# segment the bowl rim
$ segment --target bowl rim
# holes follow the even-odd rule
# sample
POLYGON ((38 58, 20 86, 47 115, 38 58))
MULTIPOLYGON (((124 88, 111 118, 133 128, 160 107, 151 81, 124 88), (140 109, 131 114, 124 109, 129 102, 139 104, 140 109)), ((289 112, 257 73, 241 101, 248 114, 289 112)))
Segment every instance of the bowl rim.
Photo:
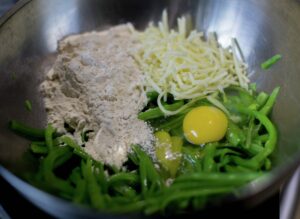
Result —
MULTIPOLYGON (((268 194, 263 198, 257 198, 259 199, 258 203, 260 203, 268 197, 275 193, 286 181, 283 179, 288 179, 296 170, 300 165, 300 149, 289 161, 282 165, 278 166, 269 172, 268 177, 265 177, 256 184, 254 189, 249 186, 249 184, 238 189, 239 195, 240 196, 233 199, 232 195, 226 196, 225 198, 221 198, 221 200, 218 204, 228 203, 237 201, 245 204, 245 206, 249 206, 249 203, 255 203, 254 199, 255 199, 262 194, 268 194)), ((67 201, 62 198, 55 196, 40 189, 35 187, 26 181, 10 171, 1 164, 0 165, 0 175, 7 181, 19 192, 29 201, 33 203, 40 208, 49 213, 54 214, 46 210, 41 206, 35 203, 26 195, 26 191, 21 190, 18 185, 22 184, 22 188, 25 184, 29 188, 36 190, 34 191, 48 196, 54 200, 58 199, 69 206, 68 207, 72 206, 80 209, 85 211, 87 210, 91 213, 93 209, 87 209, 83 207, 74 204, 74 203, 67 201), (12 185, 11 180, 17 180, 17 182, 12 185)), ((29 3, 33 2, 33 0, 20 0, 11 7, 11 8, 0 17, 0 30, 9 20, 11 18, 29 3)), ((100 211, 96 213, 104 213, 100 211)))

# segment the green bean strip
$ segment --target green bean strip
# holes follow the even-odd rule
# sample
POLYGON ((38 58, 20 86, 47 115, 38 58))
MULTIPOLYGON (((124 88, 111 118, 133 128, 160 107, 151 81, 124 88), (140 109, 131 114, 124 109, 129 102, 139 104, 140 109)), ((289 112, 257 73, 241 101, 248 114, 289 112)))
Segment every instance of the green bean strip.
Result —
POLYGON ((73 202, 76 203, 82 203, 84 201, 86 192, 86 186, 87 188, 86 182, 85 180, 79 179, 76 183, 76 188, 74 193, 73 202))
POLYGON ((214 171, 216 166, 215 165, 214 157, 216 150, 216 144, 212 143, 206 145, 204 150, 203 167, 203 171, 206 172, 210 172, 214 171))
POLYGON ((17 133, 26 136, 24 137, 39 138, 43 139, 45 136, 45 130, 43 129, 39 129, 30 127, 22 123, 15 120, 11 120, 9 123, 9 128, 13 131, 17 133))
POLYGON ((170 130, 178 127, 178 126, 182 126, 183 118, 184 120, 185 115, 181 115, 176 118, 172 119, 169 120, 169 121, 161 123, 157 128, 161 130, 170 131, 170 130))
POLYGON ((258 138, 260 141, 265 142, 269 139, 269 135, 267 134, 263 134, 265 135, 259 135, 258 138))
POLYGON ((132 187, 125 185, 117 185, 119 186, 114 186, 113 189, 119 193, 124 196, 126 196, 127 202, 129 199, 133 199, 137 197, 136 190, 135 191, 132 187))
POLYGON ((53 127, 49 124, 46 129, 45 132, 45 138, 46 146, 47 146, 49 151, 51 151, 53 148, 53 137, 54 131, 55 131, 53 127))
POLYGON ((142 159, 140 159, 139 169, 140 177, 141 184, 142 194, 145 196, 147 192, 148 188, 148 186, 147 171, 145 161, 142 159))
MULTIPOLYGON (((139 119, 144 120, 148 120, 157 118, 164 117, 164 113, 161 111, 159 107, 155 107, 157 108, 152 108, 147 110, 147 111, 139 113, 138 116, 139 119)), ((165 110, 174 111, 178 109, 185 104, 184 103, 183 101, 179 101, 173 104, 167 105, 168 104, 164 105, 165 110)))
POLYGON ((120 183, 122 184, 126 183, 131 184, 135 184, 137 183, 139 179, 137 174, 135 173, 127 173, 121 172, 116 174, 115 174, 109 178, 108 182, 108 186, 114 186, 112 185, 120 183))
POLYGON ((146 95, 148 99, 148 101, 152 101, 157 99, 159 94, 160 93, 158 93, 155 91, 149 91, 151 92, 147 92, 146 95))
POLYGON ((261 146, 256 144, 252 144, 248 150, 252 155, 255 155, 262 152, 264 149, 265 148, 261 146))
POLYGON ((104 170, 104 165, 102 163, 98 162, 94 164, 96 165, 94 166, 97 166, 98 170, 98 174, 96 176, 100 186, 103 193, 107 193, 108 187, 107 177, 106 176, 104 170))
POLYGON ((67 136, 64 136, 60 137, 61 141, 70 147, 74 149, 73 152, 77 155, 84 159, 85 160, 87 160, 89 157, 89 155, 84 151, 82 149, 74 140, 67 136))
POLYGON ((45 158, 42 163, 42 168, 43 174, 47 183, 53 188, 59 191, 63 191, 66 193, 73 194, 74 190, 72 186, 66 181, 59 178, 55 176, 53 172, 55 160, 59 157, 62 156, 70 150, 69 148, 65 147, 59 147, 49 152, 48 156, 46 157, 45 158))
POLYGON ((30 100, 25 100, 24 105, 25 105, 25 109, 30 112, 32 111, 32 105, 30 100))
POLYGON ((265 70, 268 69, 282 58, 283 57, 279 54, 276 55, 270 58, 261 64, 261 68, 265 70))
POLYGON ((88 192, 92 207, 96 208, 97 209, 102 209, 105 207, 105 203, 99 186, 94 175, 92 167, 92 161, 91 159, 87 159, 86 164, 83 160, 82 163, 81 167, 82 169, 82 175, 83 175, 85 179, 87 184, 87 188, 88 192))
POLYGON ((202 182, 200 181, 205 181, 213 183, 232 182, 247 182, 255 179, 263 175, 259 172, 246 173, 248 174, 240 173, 222 173, 218 172, 208 173, 201 172, 199 173, 191 173, 187 175, 182 175, 175 179, 174 184, 178 182, 184 182, 189 183, 187 182, 197 181, 202 182))
POLYGON ((44 146, 41 146, 37 144, 33 143, 31 143, 30 146, 32 152, 38 154, 47 154, 48 152, 48 148, 44 146))
POLYGON ((226 134, 226 138, 232 146, 237 146, 242 143, 243 143, 246 137, 245 136, 243 132, 236 124, 229 120, 228 127, 226 134))
POLYGON ((264 106, 267 101, 269 97, 269 96, 268 94, 264 92, 260 92, 256 99, 256 101, 258 105, 258 109, 259 109, 264 106))
POLYGON ((81 172, 81 168, 82 167, 78 166, 74 168, 71 173, 68 179, 68 180, 74 184, 76 184, 81 178, 82 180, 81 172))
POLYGON ((258 169, 262 164, 261 162, 272 153, 275 148, 277 140, 277 134, 276 129, 273 124, 266 115, 260 112, 254 111, 244 108, 240 108, 240 111, 247 114, 255 116, 266 129, 269 135, 269 139, 266 141, 265 145, 264 150, 249 160, 244 159, 239 157, 235 157, 234 156, 233 161, 235 161, 237 165, 240 165, 245 167, 254 169, 258 169))
POLYGON ((236 172, 234 173, 238 172, 245 173, 249 173, 253 172, 253 170, 245 167, 239 166, 237 166, 225 165, 225 170, 228 172, 236 172))
POLYGON ((259 112, 265 115, 268 115, 271 110, 273 107, 275 103, 275 102, 280 90, 280 87, 276 87, 272 92, 266 103, 263 107, 259 112))
POLYGON ((158 173, 155 168, 152 162, 149 157, 145 154, 146 160, 146 166, 148 171, 147 173, 148 181, 152 182, 149 190, 151 191, 149 192, 155 192, 153 191, 162 189, 163 181, 158 173))
POLYGON ((153 202, 152 200, 151 200, 147 202, 147 206, 145 212, 147 214, 151 214, 159 210, 165 209, 168 204, 173 201, 175 201, 181 199, 196 197, 207 195, 222 194, 228 193, 234 190, 235 188, 236 187, 229 186, 227 187, 223 187, 208 189, 200 188, 202 189, 196 189, 183 191, 179 191, 176 193, 170 194, 167 196, 159 197, 160 201, 159 199, 158 201, 156 197, 153 202))
POLYGON ((249 149, 252 142, 253 129, 255 124, 254 123, 254 117, 251 117, 250 119, 246 136, 246 143, 243 145, 245 145, 244 147, 245 149, 249 149))

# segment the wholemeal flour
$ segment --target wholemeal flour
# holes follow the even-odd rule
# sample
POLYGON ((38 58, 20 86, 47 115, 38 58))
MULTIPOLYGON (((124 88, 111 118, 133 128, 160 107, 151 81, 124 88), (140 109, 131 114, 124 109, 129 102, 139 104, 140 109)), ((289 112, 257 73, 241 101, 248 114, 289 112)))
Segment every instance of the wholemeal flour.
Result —
POLYGON ((127 160, 127 154, 132 144, 140 144, 148 153, 152 154, 153 137, 151 128, 144 122, 138 119, 137 115, 147 103, 147 98, 143 86, 144 79, 141 71, 130 54, 134 50, 138 48, 139 44, 127 25, 119 25, 106 31, 98 32, 91 32, 78 35, 70 36, 59 42, 59 53, 52 69, 49 71, 45 80, 41 85, 41 90, 44 97, 48 118, 48 123, 52 124, 59 132, 66 133, 73 136, 80 145, 85 145, 84 150, 91 155, 94 159, 102 161, 107 164, 119 167, 127 160), (88 142, 82 142, 81 134, 90 130, 88 142), (67 124, 69 129, 65 129, 67 124), (71 127, 72 132, 68 131, 71 127))

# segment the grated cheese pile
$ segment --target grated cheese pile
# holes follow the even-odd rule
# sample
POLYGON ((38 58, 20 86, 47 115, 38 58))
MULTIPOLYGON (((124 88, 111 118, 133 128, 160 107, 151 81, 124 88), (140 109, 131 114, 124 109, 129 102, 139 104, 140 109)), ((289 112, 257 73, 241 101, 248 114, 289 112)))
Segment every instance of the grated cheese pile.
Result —
POLYGON ((214 36, 210 34, 207 41, 203 40, 203 34, 194 30, 188 34, 186 18, 182 17, 178 19, 178 30, 169 30, 167 14, 164 10, 162 17, 162 21, 158 23, 158 27, 155 27, 152 22, 144 32, 136 32, 140 40, 142 45, 135 55, 135 57, 145 75, 147 91, 154 90, 159 93, 158 100, 158 105, 165 115, 172 115, 176 114, 182 110, 170 111, 166 110, 161 103, 162 99, 166 100, 168 92, 172 94, 176 100, 206 97, 218 91, 223 92, 224 88, 233 85, 237 85, 247 89, 249 81, 247 77, 247 65, 237 57, 238 48, 234 40, 232 40, 232 46, 226 49, 221 47, 214 36))

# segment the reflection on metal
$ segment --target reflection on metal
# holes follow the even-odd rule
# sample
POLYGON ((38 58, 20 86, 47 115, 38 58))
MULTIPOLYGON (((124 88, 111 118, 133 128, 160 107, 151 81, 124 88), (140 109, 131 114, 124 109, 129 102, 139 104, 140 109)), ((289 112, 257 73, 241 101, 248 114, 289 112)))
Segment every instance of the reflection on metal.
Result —
POLYGON ((280 208, 280 219, 296 219, 300 217, 299 212, 297 212, 297 210, 299 211, 299 204, 300 174, 300 167, 291 178, 289 182, 287 184, 284 189, 281 197, 280 208))
MULTIPOLYGON (((41 20, 42 24, 44 38, 48 51, 53 52, 57 49, 57 41, 67 35, 74 33, 78 33, 80 30, 79 11, 80 3, 77 1, 67 1, 62 7, 48 15, 47 14, 43 15, 41 20), (69 10, 63 10, 67 8, 69 10)), ((38 1, 37 6, 42 12, 44 7, 49 7, 42 1, 38 1)))

